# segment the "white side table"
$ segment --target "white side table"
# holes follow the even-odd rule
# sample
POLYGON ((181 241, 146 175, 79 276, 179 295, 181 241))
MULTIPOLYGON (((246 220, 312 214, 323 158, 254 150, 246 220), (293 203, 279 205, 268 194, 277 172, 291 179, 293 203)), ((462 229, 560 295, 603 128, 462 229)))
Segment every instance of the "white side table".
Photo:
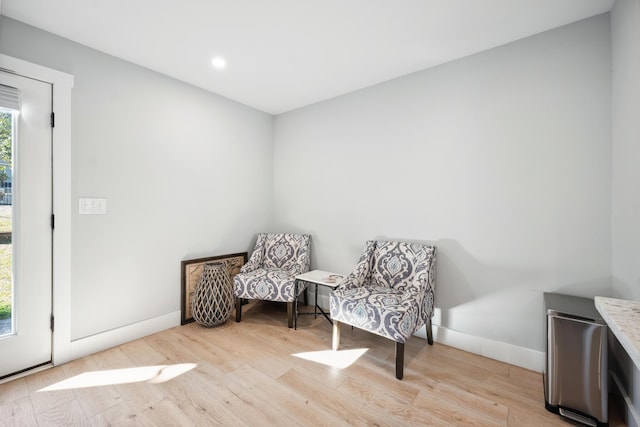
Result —
POLYGON ((295 276, 296 282, 296 299, 294 304, 295 308, 294 325, 294 329, 297 329, 297 319, 299 314, 305 315, 308 314, 313 314, 316 318, 319 311, 332 325, 333 323, 328 314, 318 304, 318 286, 323 286, 328 288, 331 290, 336 288, 345 276, 341 274, 319 270, 314 270, 295 276), (315 286, 315 290, 314 313, 298 313, 297 297, 298 293, 297 290, 298 282, 305 282, 309 284, 313 284, 315 286))

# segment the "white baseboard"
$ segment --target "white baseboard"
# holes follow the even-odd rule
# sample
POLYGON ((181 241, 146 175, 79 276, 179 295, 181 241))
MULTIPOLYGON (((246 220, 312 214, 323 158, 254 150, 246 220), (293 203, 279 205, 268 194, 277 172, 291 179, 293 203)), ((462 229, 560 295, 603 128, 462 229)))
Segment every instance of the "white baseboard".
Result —
MULTIPOLYGON (((534 371, 542 373, 545 365, 545 353, 543 352, 503 342, 476 336, 434 325, 433 329, 434 341, 482 356, 534 371)), ((426 330, 424 327, 416 332, 416 335, 426 337, 426 330)))
MULTIPOLYGON (((498 341, 471 335, 433 324, 433 333, 434 341, 469 352, 523 368, 542 373, 545 365, 545 353, 543 352, 498 341)), ((328 295, 319 295, 318 301, 321 307, 329 307, 329 299, 328 295)), ((426 339, 426 328, 424 327, 416 331, 415 335, 426 339)), ((437 308, 433 322, 437 322, 440 314, 437 308)))
POLYGON ((181 315, 181 311, 176 311, 171 313, 101 333, 87 337, 75 340, 71 342, 71 360, 82 357, 149 335, 180 325, 181 315))

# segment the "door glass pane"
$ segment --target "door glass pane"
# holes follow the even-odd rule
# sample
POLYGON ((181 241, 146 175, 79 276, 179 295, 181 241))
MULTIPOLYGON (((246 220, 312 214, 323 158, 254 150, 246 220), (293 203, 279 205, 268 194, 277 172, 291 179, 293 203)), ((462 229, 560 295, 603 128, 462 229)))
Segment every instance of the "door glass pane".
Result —
POLYGON ((0 336, 13 333, 13 284, 12 233, 13 229, 12 212, 12 151, 15 126, 15 118, 12 112, 0 109, 0 336))

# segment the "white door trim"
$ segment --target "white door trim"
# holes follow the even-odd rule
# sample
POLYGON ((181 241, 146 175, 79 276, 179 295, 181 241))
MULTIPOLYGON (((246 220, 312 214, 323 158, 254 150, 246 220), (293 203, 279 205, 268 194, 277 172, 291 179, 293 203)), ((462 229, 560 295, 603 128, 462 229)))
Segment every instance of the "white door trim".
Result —
POLYGON ((74 85, 74 79, 72 75, 8 56, 0 54, 0 67, 8 71, 47 82, 53 84, 53 110, 55 114, 55 125, 53 132, 53 206, 55 217, 55 226, 53 234, 53 312, 55 319, 52 347, 52 358, 54 366, 64 363, 72 359, 71 344, 71 222, 72 213, 71 192, 71 90, 74 85))

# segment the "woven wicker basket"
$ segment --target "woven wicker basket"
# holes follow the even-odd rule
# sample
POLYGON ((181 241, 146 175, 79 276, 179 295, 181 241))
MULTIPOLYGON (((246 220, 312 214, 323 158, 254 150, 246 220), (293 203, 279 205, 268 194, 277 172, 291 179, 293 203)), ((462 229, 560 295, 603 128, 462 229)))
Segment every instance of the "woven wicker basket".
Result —
POLYGON ((216 326, 224 323, 229 317, 233 308, 233 301, 232 286, 228 267, 225 262, 217 262, 213 263, 208 263, 203 266, 203 271, 192 298, 192 314, 195 321, 205 326, 216 326))

